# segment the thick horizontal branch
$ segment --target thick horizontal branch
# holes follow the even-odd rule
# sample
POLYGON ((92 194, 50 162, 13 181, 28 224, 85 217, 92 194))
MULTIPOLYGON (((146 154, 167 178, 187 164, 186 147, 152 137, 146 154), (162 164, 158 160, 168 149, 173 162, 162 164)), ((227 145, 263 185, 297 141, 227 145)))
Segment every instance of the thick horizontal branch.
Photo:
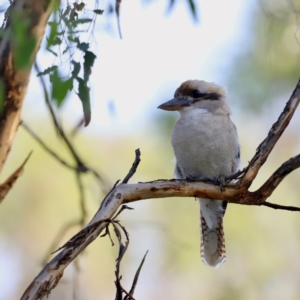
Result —
MULTIPOLYGON (((61 248, 61 252, 48 263, 27 289, 21 299, 22 300, 42 299, 46 295, 55 287, 62 275, 64 269, 97 237, 110 221, 120 206, 126 203, 153 198, 178 197, 198 197, 212 199, 218 199, 234 203, 248 205, 262 205, 286 176, 300 166, 300 159, 299 155, 291 159, 278 168, 270 178, 256 192, 250 192, 248 189, 258 172, 291 119, 299 103, 300 89, 300 83, 298 82, 297 86, 281 115, 278 120, 272 127, 267 137, 260 145, 257 150, 256 154, 245 171, 245 175, 233 185, 228 185, 221 191, 219 185, 215 185, 207 182, 192 182, 180 180, 158 181, 134 184, 121 184, 114 187, 107 195, 101 204, 99 209, 86 228, 85 228, 77 234, 61 248)), ((277 205, 269 203, 265 205, 273 208, 277 205)), ((134 165, 132 170, 136 171, 134 165)))
MULTIPOLYGON (((122 204, 128 203, 145 199, 155 198, 178 197, 197 197, 223 200, 234 203, 249 205, 261 205, 272 192, 267 193, 263 192, 266 187, 275 189, 279 183, 272 185, 267 182, 262 186, 262 191, 249 192, 245 187, 238 187, 238 182, 236 185, 226 186, 225 190, 221 191, 218 185, 201 182, 190 182, 179 180, 171 180, 169 181, 158 181, 146 183, 130 184, 121 184, 112 189, 103 201, 100 208, 87 227, 81 231, 62 247, 61 252, 48 263, 22 296, 21 300, 38 299, 42 299, 42 297, 36 297, 36 295, 47 295, 54 288, 57 283, 56 278, 60 277, 63 271, 91 242, 95 240, 111 219, 122 204)), ((279 178, 280 175, 285 176, 295 168, 295 160, 298 164, 298 159, 292 159, 280 167, 270 178, 279 178)))

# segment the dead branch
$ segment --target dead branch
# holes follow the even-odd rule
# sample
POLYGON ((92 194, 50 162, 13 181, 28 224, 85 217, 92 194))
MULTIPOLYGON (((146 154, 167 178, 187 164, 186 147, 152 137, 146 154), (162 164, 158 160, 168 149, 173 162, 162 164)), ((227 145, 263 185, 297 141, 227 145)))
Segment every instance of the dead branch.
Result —
POLYGON ((281 136, 283 132, 288 125, 296 110, 300 100, 300 82, 299 80, 290 98, 281 114, 278 119, 276 123, 274 123, 269 132, 266 138, 258 147, 254 156, 251 160, 247 168, 247 170, 244 176, 240 181, 240 186, 244 185, 249 188, 258 173, 259 170, 263 164, 264 164, 275 145, 281 136))
POLYGON ((265 202, 261 205, 275 209, 283 210, 292 211, 300 211, 300 208, 299 207, 289 206, 285 206, 272 203, 266 202, 265 202))
POLYGON ((132 300, 132 295, 133 295, 137 284, 141 269, 142 268, 145 261, 146 257, 148 253, 148 250, 147 250, 140 264, 138 269, 137 270, 133 281, 132 286, 129 292, 129 297, 127 294, 124 299, 125 300, 130 300, 130 296, 132 300))
POLYGON ((4 183, 0 184, 0 204, 10 190, 15 182, 19 177, 21 174, 23 170, 25 165, 29 159, 32 153, 31 151, 28 156, 20 167, 16 170, 14 172, 4 183))
POLYGON ((202 181, 197 182, 181 180, 169 180, 155 181, 146 183, 128 184, 116 184, 104 199, 98 211, 87 226, 62 247, 60 248, 61 252, 56 255, 43 269, 33 281, 22 296, 21 300, 41 299, 53 289, 62 275, 63 270, 96 238, 112 219, 121 204, 152 198, 179 197, 198 197, 212 199, 218 199, 238 204, 249 205, 263 205, 277 209, 282 208, 281 206, 264 202, 270 196, 280 183, 287 175, 300 166, 300 159, 299 155, 292 158, 280 166, 260 188, 254 192, 250 192, 249 188, 261 167, 265 162, 278 140, 289 123, 300 101, 300 80, 276 123, 273 125, 266 138, 259 146, 253 158, 243 172, 239 172, 237 176, 244 174, 235 184, 226 185, 224 191, 221 191, 219 185, 202 181))
POLYGON ((136 171, 139 164, 141 160, 140 158, 141 154, 139 149, 138 149, 136 150, 135 151, 135 156, 136 154, 135 160, 129 172, 124 179, 122 183, 128 183, 129 179, 133 176, 136 171))

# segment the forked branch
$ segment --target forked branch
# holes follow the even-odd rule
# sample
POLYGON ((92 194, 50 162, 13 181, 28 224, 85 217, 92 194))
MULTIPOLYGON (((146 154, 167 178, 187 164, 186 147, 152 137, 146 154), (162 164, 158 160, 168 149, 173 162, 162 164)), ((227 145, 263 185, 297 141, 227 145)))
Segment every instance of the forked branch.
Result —
MULTIPOLYGON (((42 299, 46 295, 55 287, 62 275, 64 270, 91 242, 97 238, 111 220, 121 204, 152 198, 179 197, 198 197, 212 199, 218 199, 238 204, 251 205, 263 205, 278 209, 285 209, 294 211, 300 209, 267 203, 266 201, 284 178, 294 170, 300 167, 300 154, 283 163, 262 186, 254 192, 250 192, 249 188, 262 166, 265 162, 278 140, 289 123, 300 101, 300 80, 277 121, 272 127, 267 137, 259 146, 254 156, 244 171, 237 174, 238 181, 234 184, 226 185, 224 191, 221 191, 219 186, 212 183, 208 183, 203 181, 196 182, 192 182, 181 180, 162 180, 144 183, 132 184, 126 184, 134 172, 129 172, 129 176, 120 184, 115 186, 107 195, 103 201, 98 211, 87 226, 66 243, 60 250, 61 250, 43 269, 33 281, 22 296, 22 300, 42 299)), ((139 161, 139 155, 136 151, 136 162, 139 161)), ((136 167, 132 166, 135 172, 136 167)))

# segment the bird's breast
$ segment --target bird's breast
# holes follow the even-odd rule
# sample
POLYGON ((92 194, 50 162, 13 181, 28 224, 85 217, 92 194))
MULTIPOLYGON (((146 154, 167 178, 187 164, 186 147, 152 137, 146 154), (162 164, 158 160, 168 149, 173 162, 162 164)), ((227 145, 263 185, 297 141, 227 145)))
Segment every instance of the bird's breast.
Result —
POLYGON ((237 155, 238 141, 235 127, 228 115, 215 115, 207 113, 199 115, 181 116, 175 125, 172 135, 172 144, 178 165, 184 177, 191 176, 210 178, 215 178, 221 176, 227 176, 235 172, 237 155))

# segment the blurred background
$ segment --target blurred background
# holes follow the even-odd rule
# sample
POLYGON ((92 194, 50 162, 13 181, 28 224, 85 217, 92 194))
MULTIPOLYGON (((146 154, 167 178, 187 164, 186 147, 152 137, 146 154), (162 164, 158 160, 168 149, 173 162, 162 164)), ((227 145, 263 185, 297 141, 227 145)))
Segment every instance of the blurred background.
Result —
MULTIPOLYGON (((174 166, 170 135, 178 114, 156 110, 157 106, 172 97, 176 88, 187 79, 202 79, 226 86, 233 113, 232 118, 237 126, 242 150, 242 169, 253 156, 258 145, 266 136, 272 124, 276 121, 299 78, 300 46, 300 3, 295 0, 195 0, 195 10, 191 9, 191 1, 132 0, 121 2, 120 22, 123 38, 119 38, 116 18, 109 8, 113 2, 99 0, 99 6, 105 11, 95 25, 92 47, 97 56, 91 79, 92 122, 89 126, 80 130, 72 140, 85 163, 99 171, 105 180, 105 187, 88 174, 84 176, 84 192, 89 220, 97 210, 104 195, 104 191, 126 175, 134 159, 134 149, 141 148, 142 160, 137 172, 130 182, 147 181, 163 178, 172 178, 174 166)), ((208 299, 215 300, 238 299, 300 299, 300 214, 295 212, 279 211, 264 207, 229 205, 225 218, 227 262, 217 270, 206 267, 200 258, 199 206, 193 198, 172 198, 141 201, 130 205, 135 210, 123 212, 120 218, 130 235, 130 245, 121 265, 122 285, 129 290, 134 274, 145 252, 149 250, 135 293, 135 299, 208 299)), ((79 225, 70 226, 53 250, 53 243, 64 226, 79 219, 81 215, 80 197, 74 173, 63 166, 45 151, 24 128, 20 127, 2 177, 2 181, 18 167, 32 149, 33 153, 22 175, 1 205, 0 212, 0 300, 18 299, 29 284, 42 268, 45 257, 81 229, 79 225)), ((48 299, 115 299, 114 275, 118 246, 111 247, 109 237, 99 238, 67 269, 57 288, 52 292, 48 299)), ((54 150, 68 162, 72 161, 62 142, 57 137, 47 110, 39 80, 33 72, 21 118, 54 150)), ((299 122, 300 115, 298 111, 259 174, 250 190, 255 190, 285 161, 300 152, 299 122)), ((278 204, 299 206, 299 169, 287 177, 276 190, 269 200, 278 204)), ((82 117, 82 105, 72 94, 59 111, 67 132, 71 131, 82 117)), ((36 60, 46 68, 53 58, 41 48, 36 60)))

